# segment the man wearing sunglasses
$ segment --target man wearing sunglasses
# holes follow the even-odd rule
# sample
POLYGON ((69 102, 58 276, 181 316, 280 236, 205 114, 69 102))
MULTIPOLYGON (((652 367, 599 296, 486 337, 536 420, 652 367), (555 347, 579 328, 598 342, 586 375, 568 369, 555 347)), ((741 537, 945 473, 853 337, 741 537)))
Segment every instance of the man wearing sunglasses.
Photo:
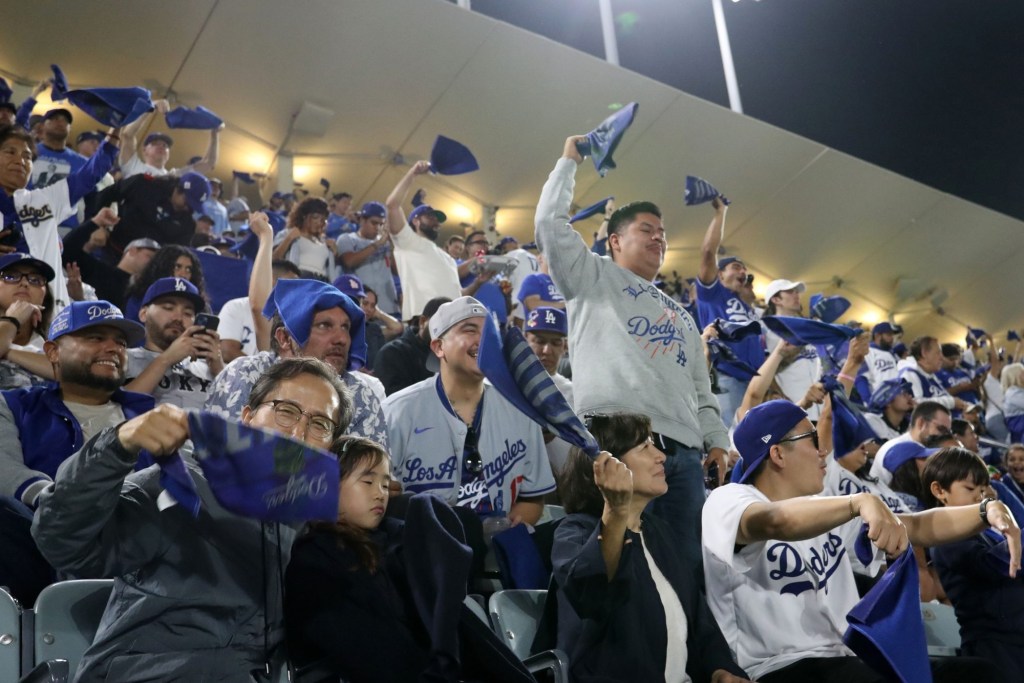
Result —
MULTIPOLYGON (((787 400, 774 400, 752 408, 735 429, 734 441, 743 459, 734 473, 734 482, 711 492, 702 512, 702 543, 708 602, 727 642, 734 643, 737 664, 762 683, 800 683, 820 680, 872 683, 883 679, 844 645, 841 637, 847 626, 846 616, 859 600, 853 570, 872 575, 878 572, 887 556, 901 555, 910 544, 927 547, 970 537, 990 526, 1005 536, 1010 555, 1009 577, 1015 576, 1020 564, 1020 531, 1009 510, 995 499, 986 499, 980 506, 944 507, 917 514, 894 514, 879 497, 867 491, 847 496, 820 496, 828 467, 840 467, 819 445, 818 433, 803 410, 787 400), (873 547, 865 554, 854 546, 864 524, 873 547)), ((976 680, 988 680, 985 661, 948 659, 934 668, 935 681, 963 680, 964 671, 973 671, 976 680)), ((920 598, 914 593, 910 608, 918 611, 920 598)))
POLYGON ((428 492, 445 498, 451 504, 473 510, 480 516, 507 515, 512 522, 536 523, 543 512, 542 496, 556 489, 540 428, 485 382, 476 360, 487 309, 473 297, 463 297, 442 305, 430 319, 431 351, 440 363, 440 373, 388 397, 383 404, 391 447, 394 476, 408 493, 428 492))

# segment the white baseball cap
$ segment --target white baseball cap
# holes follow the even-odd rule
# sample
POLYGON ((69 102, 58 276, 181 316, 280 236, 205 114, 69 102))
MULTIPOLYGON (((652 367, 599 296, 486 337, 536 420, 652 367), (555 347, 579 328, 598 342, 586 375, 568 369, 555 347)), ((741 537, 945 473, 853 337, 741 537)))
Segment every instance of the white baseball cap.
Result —
POLYGON ((773 297, 781 292, 788 291, 795 289, 797 292, 802 293, 806 290, 805 282, 795 282, 784 279, 777 279, 768 284, 765 291, 765 301, 768 302, 773 297))

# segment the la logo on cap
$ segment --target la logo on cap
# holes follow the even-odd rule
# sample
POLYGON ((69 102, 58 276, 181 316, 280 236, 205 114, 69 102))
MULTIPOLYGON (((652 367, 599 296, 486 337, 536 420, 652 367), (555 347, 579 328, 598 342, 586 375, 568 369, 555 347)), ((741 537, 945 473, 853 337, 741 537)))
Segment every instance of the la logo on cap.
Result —
POLYGON ((181 292, 183 291, 187 291, 187 287, 184 280, 180 278, 176 278, 175 291, 181 292))
POLYGON ((761 437, 762 442, 766 443, 766 444, 771 440, 772 436, 771 434, 764 435, 766 436, 761 437))
POLYGON ((548 310, 545 314, 545 322, 549 324, 556 324, 555 314, 548 310))

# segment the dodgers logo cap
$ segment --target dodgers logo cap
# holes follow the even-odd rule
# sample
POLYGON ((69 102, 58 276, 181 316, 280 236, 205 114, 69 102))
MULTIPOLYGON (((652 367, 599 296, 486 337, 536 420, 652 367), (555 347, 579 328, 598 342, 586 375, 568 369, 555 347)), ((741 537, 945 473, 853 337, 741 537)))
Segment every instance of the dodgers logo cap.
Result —
POLYGON ((763 403, 751 409, 736 427, 734 434, 734 442, 742 458, 742 462, 735 465, 742 468, 739 478, 733 480, 746 484, 750 476, 767 455, 771 447, 779 443, 791 429, 807 417, 807 413, 789 400, 780 399, 763 403))
POLYGON ((55 272, 51 266, 45 262, 26 253, 14 252, 0 257, 0 272, 13 265, 18 264, 24 264, 36 268, 46 278, 48 282, 53 280, 55 276, 55 272))
POLYGON ((530 312, 525 323, 525 332, 552 332, 567 336, 567 317, 565 311, 561 309, 552 307, 537 307, 530 312))
POLYGON ((133 347, 145 339, 145 329, 141 324, 125 319, 120 309, 106 300, 74 301, 58 313, 51 324, 48 334, 48 340, 53 341, 65 335, 77 332, 91 327, 104 326, 114 327, 120 330, 126 335, 128 344, 133 347))
POLYGON ((184 278, 169 277, 158 280, 146 290, 141 306, 146 307, 156 299, 165 296, 177 296, 190 300, 194 305, 197 312, 205 309, 206 303, 194 284, 184 278))
POLYGON ((337 289, 357 302, 362 298, 366 296, 365 290, 360 278, 349 274, 345 274, 338 277, 333 284, 337 289))

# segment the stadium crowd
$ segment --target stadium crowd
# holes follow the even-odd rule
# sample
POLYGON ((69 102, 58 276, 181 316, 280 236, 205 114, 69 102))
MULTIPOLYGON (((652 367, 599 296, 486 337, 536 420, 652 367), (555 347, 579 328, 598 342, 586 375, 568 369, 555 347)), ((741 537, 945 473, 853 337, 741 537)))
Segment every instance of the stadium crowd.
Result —
POLYGON ((587 136, 568 137, 538 198, 532 244, 477 229, 441 240, 446 214, 430 206, 416 184, 431 162, 415 161, 388 195, 356 204, 347 192, 267 192, 267 178, 218 168, 219 125, 210 126, 207 148, 186 163, 170 134, 141 132, 172 107, 161 99, 142 117, 102 131, 61 105, 36 113, 36 98, 57 83, 45 80, 21 106, 0 102, 0 451, 0 584, 26 606, 49 584, 66 579, 109 578, 116 582, 94 642, 78 667, 77 681, 258 680, 283 643, 295 665, 313 667, 312 681, 533 680, 496 635, 442 611, 443 599, 485 589, 501 530, 527 530, 528 554, 539 556, 548 599, 549 645, 567 652, 573 681, 888 681, 844 642, 848 614, 885 571, 907 553, 918 574, 917 601, 951 603, 960 622, 961 654, 931 661, 933 680, 1024 681, 1024 589, 1018 576, 1024 491, 1024 354, 1016 331, 1002 339, 970 327, 963 346, 925 335, 906 340, 898 324, 837 323, 845 308, 840 297, 810 297, 796 272, 770 283, 759 301, 742 258, 720 254, 729 202, 715 194, 693 279, 662 275, 668 241, 659 206, 641 199, 596 208, 601 227, 585 239, 573 218, 573 189, 587 136), (304 525, 257 521, 224 509, 194 461, 190 417, 201 411, 280 434, 333 454, 340 467, 338 517, 304 525), (550 380, 601 446, 596 458, 528 415, 484 376, 479 348, 491 324, 520 331, 550 380), (197 488, 202 511, 194 517, 166 482, 162 462, 179 452, 197 488))

